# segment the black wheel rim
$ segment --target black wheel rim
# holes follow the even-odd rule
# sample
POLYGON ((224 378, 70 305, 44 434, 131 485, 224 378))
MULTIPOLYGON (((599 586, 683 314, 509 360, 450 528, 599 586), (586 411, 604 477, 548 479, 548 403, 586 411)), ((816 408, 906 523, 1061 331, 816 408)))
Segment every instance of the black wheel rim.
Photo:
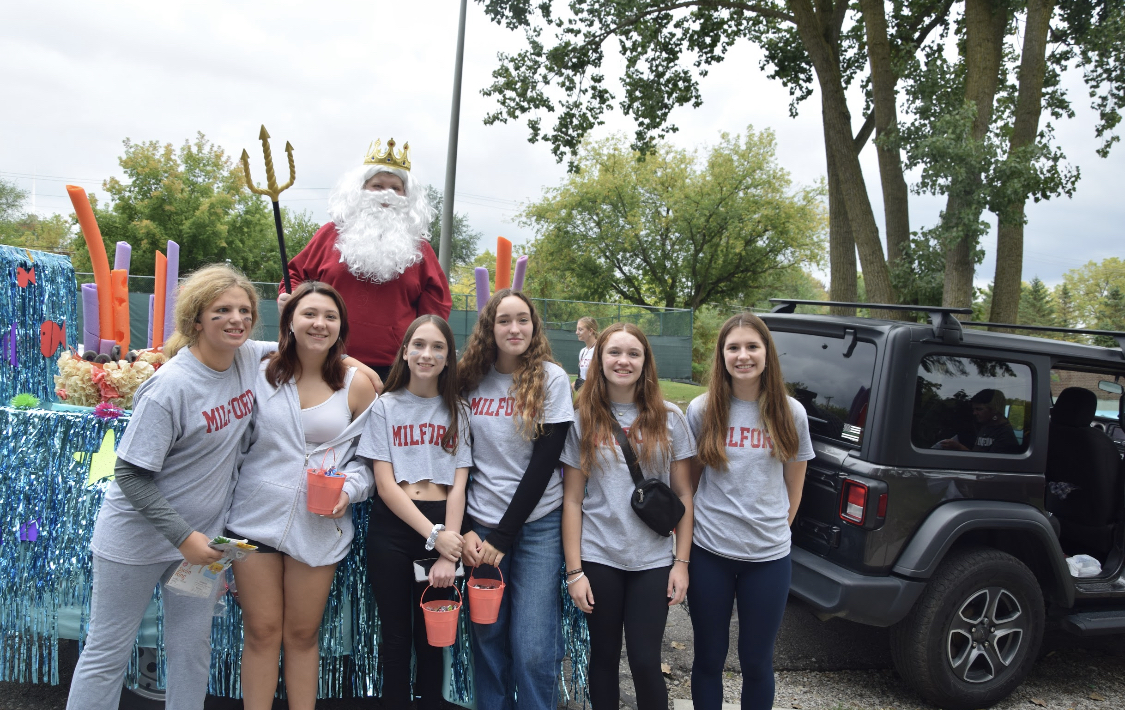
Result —
POLYGON ((958 609, 950 625, 946 641, 947 660, 954 675, 961 681, 977 684, 990 682, 1005 674, 1019 655, 1025 636, 1029 634, 1029 614, 1024 611, 1015 595, 1002 586, 989 586, 970 594, 958 609))

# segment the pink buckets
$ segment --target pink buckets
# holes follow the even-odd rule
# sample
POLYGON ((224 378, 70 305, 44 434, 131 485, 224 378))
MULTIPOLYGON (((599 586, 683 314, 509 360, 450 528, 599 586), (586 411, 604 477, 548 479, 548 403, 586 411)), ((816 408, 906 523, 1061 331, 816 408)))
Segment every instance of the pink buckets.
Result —
MULTIPOLYGON (((326 452, 319 468, 308 468, 306 472, 307 482, 307 508, 309 512, 321 515, 331 515, 339 500, 340 494, 346 481, 346 477, 336 472, 335 464, 329 469, 324 468, 324 461, 329 453, 326 452)), ((333 450, 329 449, 332 453, 335 460, 335 454, 333 450)))
POLYGON ((479 568, 474 568, 467 582, 467 590, 469 601, 470 620, 475 623, 482 624, 491 624, 496 622, 497 620, 505 586, 502 573, 497 566, 496 568, 501 579, 482 578, 476 579, 475 574, 479 568))

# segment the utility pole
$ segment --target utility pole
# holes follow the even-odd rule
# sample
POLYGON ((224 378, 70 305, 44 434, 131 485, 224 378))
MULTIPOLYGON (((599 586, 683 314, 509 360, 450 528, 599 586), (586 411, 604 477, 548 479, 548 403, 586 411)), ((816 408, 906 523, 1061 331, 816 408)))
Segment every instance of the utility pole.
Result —
POLYGON ((448 277, 450 276, 452 230, 454 219, 454 198, 456 175, 462 76, 463 68, 467 0, 461 0, 455 63, 455 69, 449 135, 441 230, 439 246, 439 265, 448 277))

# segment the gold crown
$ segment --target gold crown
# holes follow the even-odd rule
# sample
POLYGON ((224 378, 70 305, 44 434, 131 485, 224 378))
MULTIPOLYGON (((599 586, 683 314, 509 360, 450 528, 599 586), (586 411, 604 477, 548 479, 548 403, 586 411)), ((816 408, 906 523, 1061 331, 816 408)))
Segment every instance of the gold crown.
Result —
POLYGON ((396 144, 392 137, 387 143, 387 149, 384 153, 380 151, 382 142, 379 138, 372 142, 365 156, 364 164, 383 165, 408 171, 410 170, 411 164, 408 158, 409 148, 409 143, 404 144, 402 151, 397 154, 394 149, 396 144))

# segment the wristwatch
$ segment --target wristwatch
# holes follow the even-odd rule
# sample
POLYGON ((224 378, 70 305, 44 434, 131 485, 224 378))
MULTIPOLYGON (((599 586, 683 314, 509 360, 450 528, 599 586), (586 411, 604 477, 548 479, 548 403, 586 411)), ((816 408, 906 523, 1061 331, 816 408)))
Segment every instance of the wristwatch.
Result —
POLYGON ((435 524, 432 529, 428 538, 425 544, 425 548, 427 551, 431 551, 435 548, 438 535, 441 531, 445 530, 445 526, 442 524, 435 524))

